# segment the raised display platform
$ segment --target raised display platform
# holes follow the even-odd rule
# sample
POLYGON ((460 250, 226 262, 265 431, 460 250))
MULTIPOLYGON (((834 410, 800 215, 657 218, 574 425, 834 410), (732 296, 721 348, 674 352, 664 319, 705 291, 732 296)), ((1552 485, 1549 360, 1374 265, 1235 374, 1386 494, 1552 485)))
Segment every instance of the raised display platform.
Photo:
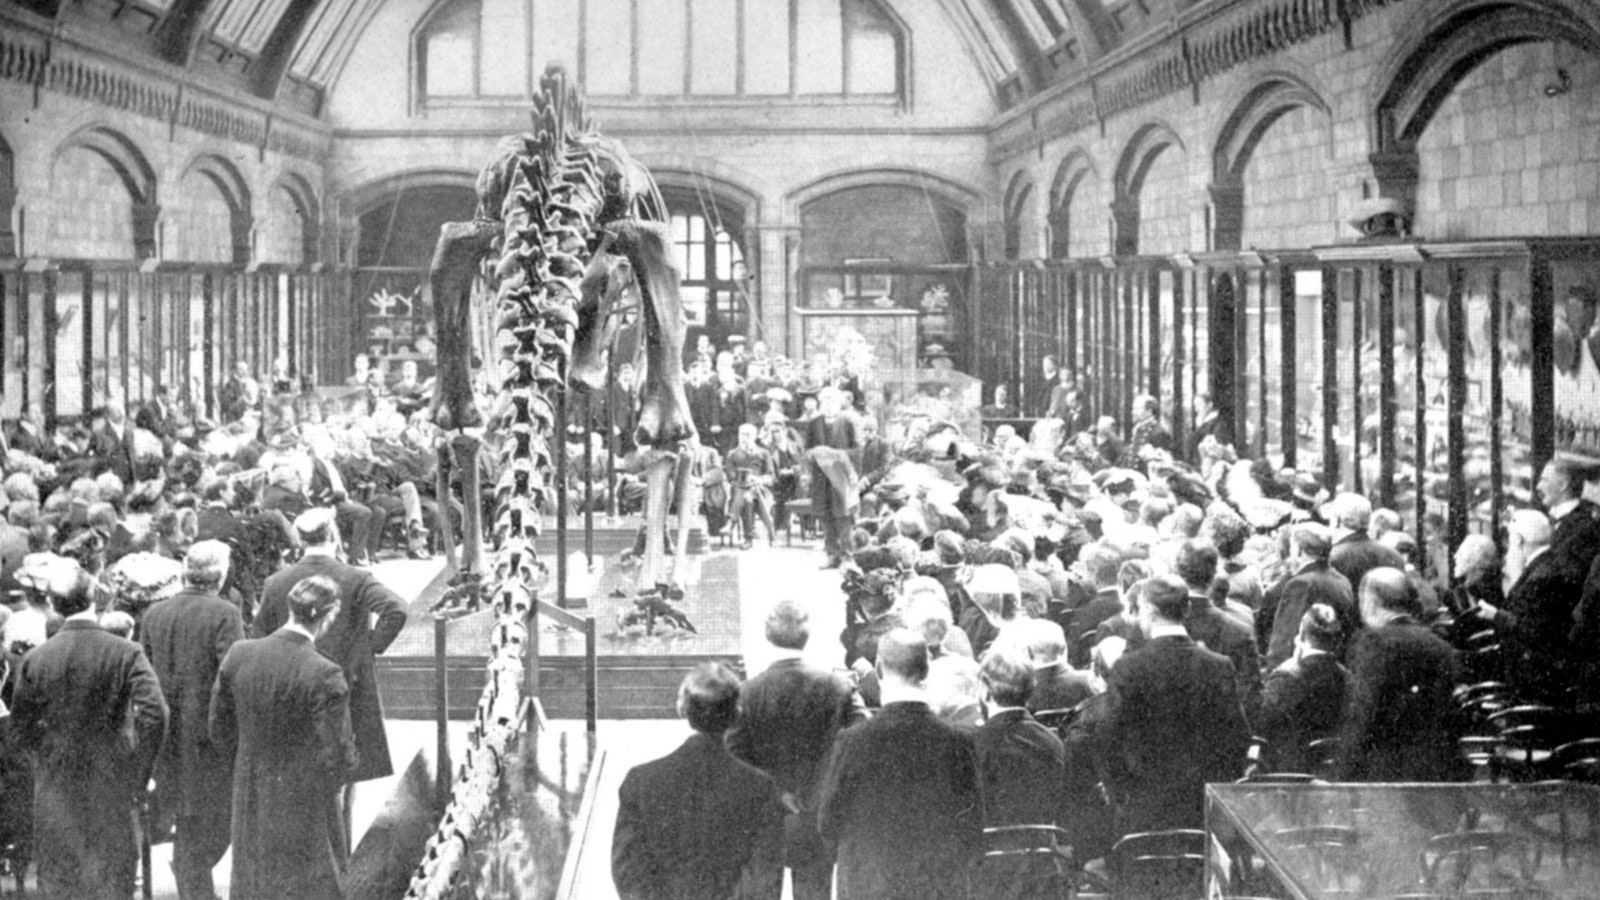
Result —
MULTIPOLYGON (((594 573, 571 572, 568 579, 573 611, 597 619, 598 714, 605 719, 672 718, 677 689, 685 674, 700 662, 715 661, 741 667, 740 551, 714 549, 697 533, 691 537, 684 599, 675 604, 686 613, 697 632, 644 635, 638 626, 619 633, 618 617, 632 609, 639 566, 621 561, 622 551, 632 545, 638 524, 633 522, 594 531, 594 573)), ((378 662, 379 682, 386 718, 431 719, 435 713, 434 624, 428 609, 444 589, 448 574, 441 571, 410 605, 407 627, 378 662)), ((540 635, 540 701, 548 718, 582 717, 584 710, 583 670, 585 650, 583 634, 545 622, 540 635)), ((446 639, 447 703, 451 719, 470 719, 485 680, 484 663, 494 617, 484 610, 450 622, 446 639)), ((554 572, 555 536, 547 533, 537 545, 554 572)), ((568 534, 569 560, 584 547, 582 530, 575 529, 568 534)), ((542 592, 545 600, 556 602, 553 586, 542 592)))

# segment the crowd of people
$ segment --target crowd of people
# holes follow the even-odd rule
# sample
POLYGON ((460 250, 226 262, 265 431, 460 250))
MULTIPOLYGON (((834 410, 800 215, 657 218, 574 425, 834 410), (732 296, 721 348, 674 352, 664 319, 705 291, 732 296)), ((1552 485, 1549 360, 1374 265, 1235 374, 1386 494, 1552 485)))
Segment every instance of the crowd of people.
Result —
POLYGON ((242 363, 217 391, 221 422, 208 421, 162 386, 132 413, 115 398, 77 422, 50 429, 36 404, 5 428, 0 493, 0 590, 0 859, 20 883, 31 865, 47 898, 130 897, 137 877, 138 837, 174 841, 173 864, 180 898, 214 898, 212 871, 230 845, 235 849, 230 897, 337 897, 349 846, 350 790, 355 783, 392 774, 372 659, 398 635, 406 620, 405 605, 369 571, 380 554, 428 557, 442 538, 443 516, 459 517, 459 503, 437 498, 434 437, 409 364, 394 383, 357 392, 318 392, 285 376, 256 379, 242 363))
MULTIPOLYGON (((1510 511, 1502 535, 1473 534, 1453 549, 1454 572, 1433 571, 1403 516, 1357 493, 1324 491, 1315 472, 1280 471, 1262 460, 1239 459, 1209 420, 1189 447, 1176 448, 1152 398, 1139 398, 1131 427, 1054 415, 1036 423, 1028 441, 1003 424, 982 445, 937 422, 909 422, 871 478, 852 478, 830 523, 829 564, 842 563, 846 610, 841 670, 803 662, 813 598, 780 598, 765 623, 779 662, 747 680, 711 665, 685 679, 678 706, 696 734, 671 757, 635 768, 622 788, 612 873, 623 897, 778 896, 786 868, 800 897, 903 897, 1029 896, 1043 884, 982 861, 984 851, 1007 843, 984 828, 1051 824, 1079 866, 1108 855, 1121 837, 1141 832, 1204 827, 1204 785, 1274 772, 1362 782, 1446 782, 1482 777, 1458 741, 1474 721, 1458 687, 1492 680, 1501 705, 1543 704, 1589 722, 1595 708, 1600 638, 1600 507, 1583 496, 1600 472, 1576 460, 1553 459, 1536 475, 1540 507, 1510 511)), ((817 425, 806 463, 822 473, 838 427, 817 425)), ((818 422, 858 422, 833 395, 818 422)), ((1058 412, 1078 409, 1070 385, 1055 397, 1058 412)), ((863 448, 837 442, 855 460, 863 448)))

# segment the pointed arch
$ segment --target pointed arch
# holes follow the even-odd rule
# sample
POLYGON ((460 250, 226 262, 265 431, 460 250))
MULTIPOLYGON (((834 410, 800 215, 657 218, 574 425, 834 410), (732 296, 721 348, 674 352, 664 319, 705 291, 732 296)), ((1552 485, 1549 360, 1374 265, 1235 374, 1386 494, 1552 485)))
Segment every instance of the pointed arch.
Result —
POLYGON ((1048 218, 1050 229, 1050 257, 1055 258, 1066 258, 1070 256, 1074 230, 1085 223, 1072 221, 1071 208, 1080 191, 1090 182, 1097 180, 1101 177, 1092 157, 1083 148, 1075 148, 1067 153, 1058 166, 1051 186, 1048 218))
POLYGON ((285 172, 274 181, 272 190, 281 191, 289 197, 301 219, 302 224, 301 245, 302 261, 307 264, 320 261, 321 231, 322 226, 320 202, 316 192, 307 178, 297 172, 285 172))
POLYGON ((1375 73, 1371 133, 1376 153, 1414 151, 1416 142, 1440 106, 1458 84, 1478 64, 1503 49, 1516 44, 1540 41, 1565 41, 1600 56, 1600 9, 1592 5, 1562 3, 1557 0, 1456 0, 1424 9, 1403 28, 1396 50, 1375 73))
POLYGON ((1119 158, 1113 177, 1112 211, 1114 224, 1113 251, 1116 255, 1136 255, 1139 251, 1139 242, 1141 193, 1146 176, 1159 157, 1170 149, 1175 147, 1181 153, 1187 153, 1186 148, 1176 131, 1163 122, 1155 121, 1146 123, 1134 131, 1119 158))
POLYGON ((249 263, 252 253, 252 231, 254 227, 251 192, 244 178, 235 165, 217 153, 203 152, 192 157, 183 170, 179 184, 184 184, 192 177, 202 177, 214 185, 226 202, 229 210, 229 220, 233 262, 237 264, 249 263))
POLYGON ((1286 114, 1301 108, 1312 108, 1331 118, 1331 109, 1318 91, 1298 75, 1276 70, 1261 77, 1237 101, 1220 129, 1212 151, 1212 174, 1209 189, 1212 206, 1210 246, 1216 250, 1241 249, 1245 226, 1244 174, 1254 152, 1269 129, 1286 114))
POLYGON ((1234 106, 1219 131, 1213 151, 1213 182, 1218 183, 1236 181, 1241 177, 1253 151, 1272 124, 1285 114, 1300 107, 1308 107, 1331 116, 1331 108, 1318 91, 1298 75, 1277 71, 1266 74, 1250 87, 1234 106))
POLYGON ((77 151, 85 151, 101 158, 111 169, 128 194, 134 257, 138 259, 152 258, 157 254, 156 228, 160 210, 157 201, 158 184, 156 174, 147 157, 132 140, 120 132, 106 125, 90 124, 73 133, 56 148, 51 159, 52 178, 64 155, 77 151))
POLYGON ((131 139, 115 129, 102 125, 89 125, 70 136, 55 150, 52 165, 65 153, 74 149, 84 149, 102 157, 117 173, 135 204, 155 204, 157 191, 157 176, 147 157, 131 139))

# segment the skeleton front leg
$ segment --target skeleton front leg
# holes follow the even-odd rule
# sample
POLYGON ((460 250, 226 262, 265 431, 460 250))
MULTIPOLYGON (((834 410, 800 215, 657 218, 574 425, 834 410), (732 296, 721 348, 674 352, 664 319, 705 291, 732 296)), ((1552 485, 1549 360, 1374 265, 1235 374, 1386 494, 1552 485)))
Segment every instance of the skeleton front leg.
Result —
POLYGON ((462 432, 451 437, 450 444, 461 485, 463 505, 463 536, 460 568, 462 572, 477 575, 482 575, 483 537, 481 499, 481 479, 478 462, 481 440, 476 436, 462 432))
POLYGON ((665 540, 668 514, 672 499, 671 480, 677 461, 677 455, 667 451, 651 450, 646 467, 645 534, 645 553, 639 576, 639 589, 647 590, 664 581, 666 573, 665 556, 665 540))

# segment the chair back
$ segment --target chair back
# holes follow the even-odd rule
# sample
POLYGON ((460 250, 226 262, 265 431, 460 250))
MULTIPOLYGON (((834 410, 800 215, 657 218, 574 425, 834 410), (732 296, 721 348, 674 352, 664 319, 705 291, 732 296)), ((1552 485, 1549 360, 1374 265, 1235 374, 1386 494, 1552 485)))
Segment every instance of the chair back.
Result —
POLYGON ((1192 900, 1203 895, 1207 856, 1207 838, 1204 831, 1188 829, 1128 834, 1115 844, 1107 860, 1113 900, 1192 900))
POLYGON ((988 886, 995 896, 1028 898, 1073 897, 1075 866, 1069 834, 1054 824, 997 826, 984 828, 985 851, 974 874, 974 883, 988 886))

